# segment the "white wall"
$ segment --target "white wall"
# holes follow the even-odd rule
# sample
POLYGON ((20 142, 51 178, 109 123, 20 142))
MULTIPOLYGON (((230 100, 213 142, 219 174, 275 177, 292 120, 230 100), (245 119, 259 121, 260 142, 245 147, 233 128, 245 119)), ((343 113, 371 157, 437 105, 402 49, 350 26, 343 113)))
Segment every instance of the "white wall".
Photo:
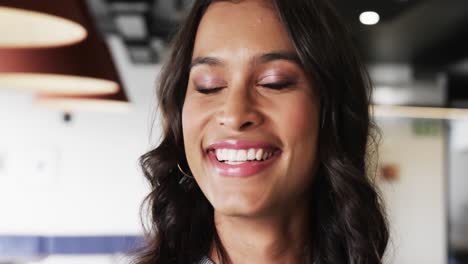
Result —
MULTIPOLYGON (((148 189, 137 163, 138 157, 149 149, 149 134, 154 101, 154 84, 159 68, 155 65, 134 67, 128 60, 121 42, 116 38, 110 38, 109 42, 132 104, 131 109, 128 113, 73 113, 73 120, 69 124, 62 122, 62 113, 33 107, 31 103, 31 95, 0 88, 0 235, 10 234, 75 235, 118 234, 140 234, 139 206, 148 189)), ((155 135, 160 132, 156 128, 155 135)))
POLYGON ((467 193, 468 184, 468 120, 460 120, 451 122, 449 153, 450 157, 449 200, 450 237, 451 247, 458 250, 468 250, 468 191, 467 193))
POLYGON ((441 122, 435 123, 441 133, 439 135, 425 136, 415 135, 413 132, 411 119, 381 119, 377 121, 383 132, 383 139, 380 149, 380 164, 395 164, 399 166, 400 176, 398 180, 391 182, 386 181, 381 178, 379 184, 386 202, 390 221, 392 239, 388 256, 387 263, 410 264, 446 264, 446 221, 444 155, 444 132, 441 122))

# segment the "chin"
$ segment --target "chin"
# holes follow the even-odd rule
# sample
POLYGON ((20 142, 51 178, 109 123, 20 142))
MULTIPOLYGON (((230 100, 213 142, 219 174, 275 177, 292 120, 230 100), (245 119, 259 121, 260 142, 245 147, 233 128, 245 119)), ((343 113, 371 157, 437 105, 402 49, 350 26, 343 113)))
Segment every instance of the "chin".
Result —
POLYGON ((257 214, 257 210, 254 210, 250 208, 237 207, 231 206, 232 207, 227 207, 215 208, 215 212, 224 216, 241 217, 247 217, 254 216, 257 214))
POLYGON ((229 199, 221 199, 212 204, 216 213, 226 216, 247 217, 251 217, 260 215, 265 213, 267 207, 262 205, 258 201, 254 202, 250 199, 246 199, 245 197, 238 197, 234 198, 232 197, 229 199))

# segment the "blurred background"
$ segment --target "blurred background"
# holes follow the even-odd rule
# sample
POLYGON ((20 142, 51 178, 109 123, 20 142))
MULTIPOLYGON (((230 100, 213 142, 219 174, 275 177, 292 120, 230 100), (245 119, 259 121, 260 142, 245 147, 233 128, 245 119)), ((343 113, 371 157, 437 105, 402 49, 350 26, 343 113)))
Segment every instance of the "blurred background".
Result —
MULTIPOLYGON (((192 4, 191 0, 0 0, 0 263, 81 263, 129 263, 125 253, 140 244, 142 231, 139 216, 139 206, 149 189, 138 166, 138 157, 157 143, 161 132, 155 107, 155 84, 171 35, 192 4)), ((373 111, 382 134, 377 175, 377 181, 387 205, 392 237, 386 257, 386 263, 417 264, 468 264, 468 137, 468 2, 464 0, 337 0, 338 9, 346 21, 367 64, 374 84, 373 111)))

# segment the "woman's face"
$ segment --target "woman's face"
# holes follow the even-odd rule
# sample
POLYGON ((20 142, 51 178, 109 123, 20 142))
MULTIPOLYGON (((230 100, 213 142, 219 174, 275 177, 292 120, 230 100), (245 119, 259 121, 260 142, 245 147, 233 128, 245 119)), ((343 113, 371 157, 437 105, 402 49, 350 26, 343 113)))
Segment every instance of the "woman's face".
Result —
POLYGON ((188 85, 182 115, 183 134, 187 160, 191 170, 202 191, 218 213, 234 216, 262 216, 291 208, 302 202, 306 191, 311 184, 316 165, 319 102, 309 79, 305 76, 292 43, 270 3, 266 1, 242 1, 238 3, 220 1, 210 5, 199 26, 196 36, 188 85))

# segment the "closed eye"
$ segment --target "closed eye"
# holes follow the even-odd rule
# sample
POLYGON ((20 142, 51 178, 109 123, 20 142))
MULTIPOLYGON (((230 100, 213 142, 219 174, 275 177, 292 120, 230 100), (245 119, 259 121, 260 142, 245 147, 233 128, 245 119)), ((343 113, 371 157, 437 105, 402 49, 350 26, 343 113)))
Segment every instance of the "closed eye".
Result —
POLYGON ((260 86, 271 89, 279 90, 287 88, 293 85, 295 83, 291 82, 280 82, 276 83, 273 83, 259 84, 260 86))
MULTIPOLYGON (((285 89, 295 84, 292 82, 279 82, 277 83, 271 83, 263 84, 259 84, 259 86, 271 89, 278 90, 285 89)), ((224 88, 226 88, 223 86, 210 88, 199 86, 195 88, 199 93, 206 94, 213 94, 219 91, 224 88)))
POLYGON ((199 93, 206 94, 212 94, 217 92, 224 88, 225 87, 215 87, 211 88, 203 87, 200 86, 195 88, 199 93))

